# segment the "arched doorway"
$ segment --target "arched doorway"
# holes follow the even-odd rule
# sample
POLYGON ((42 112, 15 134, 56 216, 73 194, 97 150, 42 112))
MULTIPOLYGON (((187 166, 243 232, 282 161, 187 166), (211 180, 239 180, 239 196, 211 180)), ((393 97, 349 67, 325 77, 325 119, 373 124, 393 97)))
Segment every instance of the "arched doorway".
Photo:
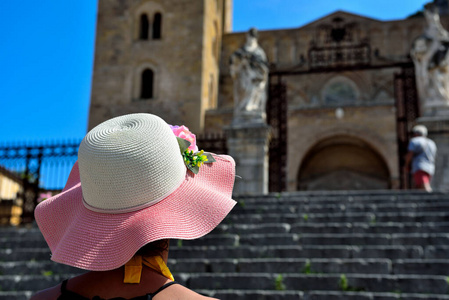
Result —
POLYGON ((302 161, 297 179, 297 186, 298 190, 361 190, 384 189, 390 188, 390 173, 386 163, 376 150, 363 140, 355 137, 347 136, 335 136, 319 142, 309 150, 302 161))

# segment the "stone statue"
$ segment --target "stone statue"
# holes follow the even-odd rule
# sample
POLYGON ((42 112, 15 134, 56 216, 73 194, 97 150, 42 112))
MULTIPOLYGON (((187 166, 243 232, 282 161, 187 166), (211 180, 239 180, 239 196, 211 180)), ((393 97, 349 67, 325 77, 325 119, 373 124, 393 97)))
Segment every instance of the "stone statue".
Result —
POLYGON ((424 16, 427 22, 427 27, 423 35, 419 36, 413 43, 411 51, 411 56, 414 61, 418 91, 421 104, 424 109, 445 106, 449 106, 449 32, 445 30, 441 24, 437 7, 430 3, 425 6, 424 16))
POLYGON ((258 45, 257 34, 257 30, 253 28, 248 31, 246 37, 246 41, 244 45, 233 53, 230 58, 230 73, 233 79, 234 89, 234 123, 265 122, 266 117, 265 110, 267 95, 266 87, 267 83, 269 70, 266 55, 262 48, 258 45))

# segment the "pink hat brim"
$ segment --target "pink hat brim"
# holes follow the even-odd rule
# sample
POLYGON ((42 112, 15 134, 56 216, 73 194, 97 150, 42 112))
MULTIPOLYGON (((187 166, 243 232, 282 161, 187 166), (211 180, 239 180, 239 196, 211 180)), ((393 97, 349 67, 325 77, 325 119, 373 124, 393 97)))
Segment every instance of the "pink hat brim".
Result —
POLYGON ((66 185, 62 192, 42 202, 36 207, 35 216, 38 225, 52 253, 51 260, 79 268, 94 271, 102 271, 115 269, 123 265, 143 246, 150 242, 162 239, 194 239, 205 235, 217 226, 233 208, 236 202, 231 199, 235 175, 235 163, 231 157, 223 155, 214 155, 216 162, 208 164, 204 164, 196 175, 188 171, 184 181, 174 192, 160 202, 151 206, 137 211, 118 214, 111 214, 95 212, 88 209, 83 204, 78 162, 73 167, 66 185))

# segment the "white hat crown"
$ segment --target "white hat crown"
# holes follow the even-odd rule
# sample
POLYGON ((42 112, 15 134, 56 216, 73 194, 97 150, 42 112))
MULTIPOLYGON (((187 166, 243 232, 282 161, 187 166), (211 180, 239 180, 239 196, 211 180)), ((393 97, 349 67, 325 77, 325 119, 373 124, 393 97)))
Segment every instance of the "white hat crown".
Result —
POLYGON ((90 131, 81 143, 78 154, 79 169, 84 203, 87 208, 96 212, 115 213, 121 213, 138 210, 155 204, 165 198, 178 188, 185 178, 186 170, 177 140, 169 125, 159 117, 149 114, 131 114, 114 118, 102 123, 90 131))
POLYGON ((416 133, 422 136, 426 137, 428 133, 427 128, 423 125, 417 125, 413 127, 412 130, 413 133, 416 133))

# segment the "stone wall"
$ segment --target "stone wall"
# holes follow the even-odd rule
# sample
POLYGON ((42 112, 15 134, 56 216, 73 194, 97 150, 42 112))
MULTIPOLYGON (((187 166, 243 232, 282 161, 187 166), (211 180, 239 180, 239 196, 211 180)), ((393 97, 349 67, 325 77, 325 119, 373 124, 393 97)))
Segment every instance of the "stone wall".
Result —
POLYGON ((141 112, 155 113, 170 123, 188 125, 192 131, 202 131, 205 110, 215 105, 218 81, 218 68, 217 63, 221 41, 223 6, 223 0, 210 1, 160 0, 144 1, 140 0, 126 1, 109 1, 99 0, 95 57, 89 123, 89 129, 101 122, 112 117, 128 113, 141 112), (150 25, 156 12, 161 13, 162 17, 161 39, 139 40, 139 18, 143 13, 148 14, 150 25), (152 99, 140 99, 141 73, 148 68, 154 71, 154 90, 152 99))

